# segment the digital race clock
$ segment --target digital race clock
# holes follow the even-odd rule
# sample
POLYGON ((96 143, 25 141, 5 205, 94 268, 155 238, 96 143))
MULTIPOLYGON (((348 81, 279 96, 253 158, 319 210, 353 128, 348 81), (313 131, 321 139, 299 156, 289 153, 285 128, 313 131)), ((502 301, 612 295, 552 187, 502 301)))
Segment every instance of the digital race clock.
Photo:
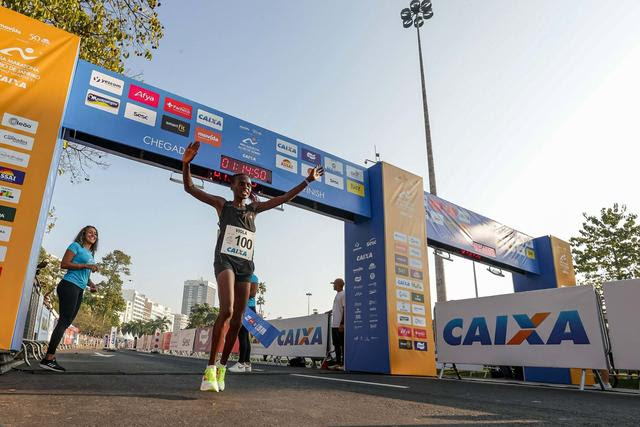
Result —
POLYGON ((270 184, 272 183, 272 171, 258 166, 252 165, 248 163, 222 155, 220 165, 221 169, 232 172, 236 174, 240 173, 248 175, 251 179, 255 179, 270 184))

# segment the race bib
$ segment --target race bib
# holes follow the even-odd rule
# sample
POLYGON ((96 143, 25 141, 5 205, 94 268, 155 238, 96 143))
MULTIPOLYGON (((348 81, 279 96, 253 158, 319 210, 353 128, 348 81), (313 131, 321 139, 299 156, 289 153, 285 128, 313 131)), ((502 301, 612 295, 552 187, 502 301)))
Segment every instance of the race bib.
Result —
POLYGON ((227 225, 220 252, 223 254, 229 255, 245 259, 251 261, 253 258, 253 253, 255 234, 248 230, 231 225, 227 225))

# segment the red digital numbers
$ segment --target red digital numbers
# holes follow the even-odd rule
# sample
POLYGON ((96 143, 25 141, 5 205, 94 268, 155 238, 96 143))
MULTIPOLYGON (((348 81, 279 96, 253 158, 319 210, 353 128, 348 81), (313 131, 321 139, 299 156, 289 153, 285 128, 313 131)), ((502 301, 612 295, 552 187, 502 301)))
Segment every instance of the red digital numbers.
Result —
POLYGON ((225 170, 235 173, 242 173, 248 175, 250 178, 262 181, 270 184, 272 181, 272 171, 264 168, 246 163, 223 155, 221 158, 220 167, 225 170))

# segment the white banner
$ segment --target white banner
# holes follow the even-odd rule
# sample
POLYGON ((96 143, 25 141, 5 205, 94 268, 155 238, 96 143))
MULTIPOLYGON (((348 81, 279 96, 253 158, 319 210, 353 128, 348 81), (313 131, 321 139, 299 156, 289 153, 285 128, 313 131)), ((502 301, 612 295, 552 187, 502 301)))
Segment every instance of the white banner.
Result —
POLYGON ((270 346, 266 348, 252 338, 252 354, 281 356, 292 357, 315 357, 324 358, 327 352, 327 341, 329 337, 328 322, 329 314, 316 314, 314 315, 285 319, 268 320, 268 322, 281 331, 280 336, 272 342, 270 346))
POLYGON ((191 329, 181 330, 177 333, 178 337, 177 351, 185 351, 190 352, 193 350, 194 346, 195 335, 196 329, 191 329))
POLYGON ((610 339, 615 369, 640 369, 640 335, 638 307, 640 300, 640 279, 608 282, 603 285, 610 339))
POLYGON ((439 362, 444 362, 520 366, 607 369, 604 347, 595 292, 591 286, 559 288, 440 303, 436 303, 435 308, 437 331, 437 354, 439 362))
POLYGON ((178 351, 179 340, 180 336, 180 331, 177 331, 172 333, 170 340, 170 344, 169 349, 171 351, 178 351))

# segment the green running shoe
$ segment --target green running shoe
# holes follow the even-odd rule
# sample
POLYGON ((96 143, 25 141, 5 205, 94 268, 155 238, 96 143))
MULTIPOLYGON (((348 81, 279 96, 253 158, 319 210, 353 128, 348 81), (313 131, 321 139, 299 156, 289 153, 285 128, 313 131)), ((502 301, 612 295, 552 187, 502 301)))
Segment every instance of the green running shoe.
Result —
POLYGON ((216 374, 217 386, 219 389, 219 391, 224 391, 225 387, 225 378, 226 370, 227 370, 226 366, 220 364, 216 366, 216 374))
POLYGON ((200 390, 202 391, 206 391, 219 392, 220 390, 218 382, 216 378, 216 372, 217 370, 215 366, 208 366, 205 370, 202 379, 200 390))

